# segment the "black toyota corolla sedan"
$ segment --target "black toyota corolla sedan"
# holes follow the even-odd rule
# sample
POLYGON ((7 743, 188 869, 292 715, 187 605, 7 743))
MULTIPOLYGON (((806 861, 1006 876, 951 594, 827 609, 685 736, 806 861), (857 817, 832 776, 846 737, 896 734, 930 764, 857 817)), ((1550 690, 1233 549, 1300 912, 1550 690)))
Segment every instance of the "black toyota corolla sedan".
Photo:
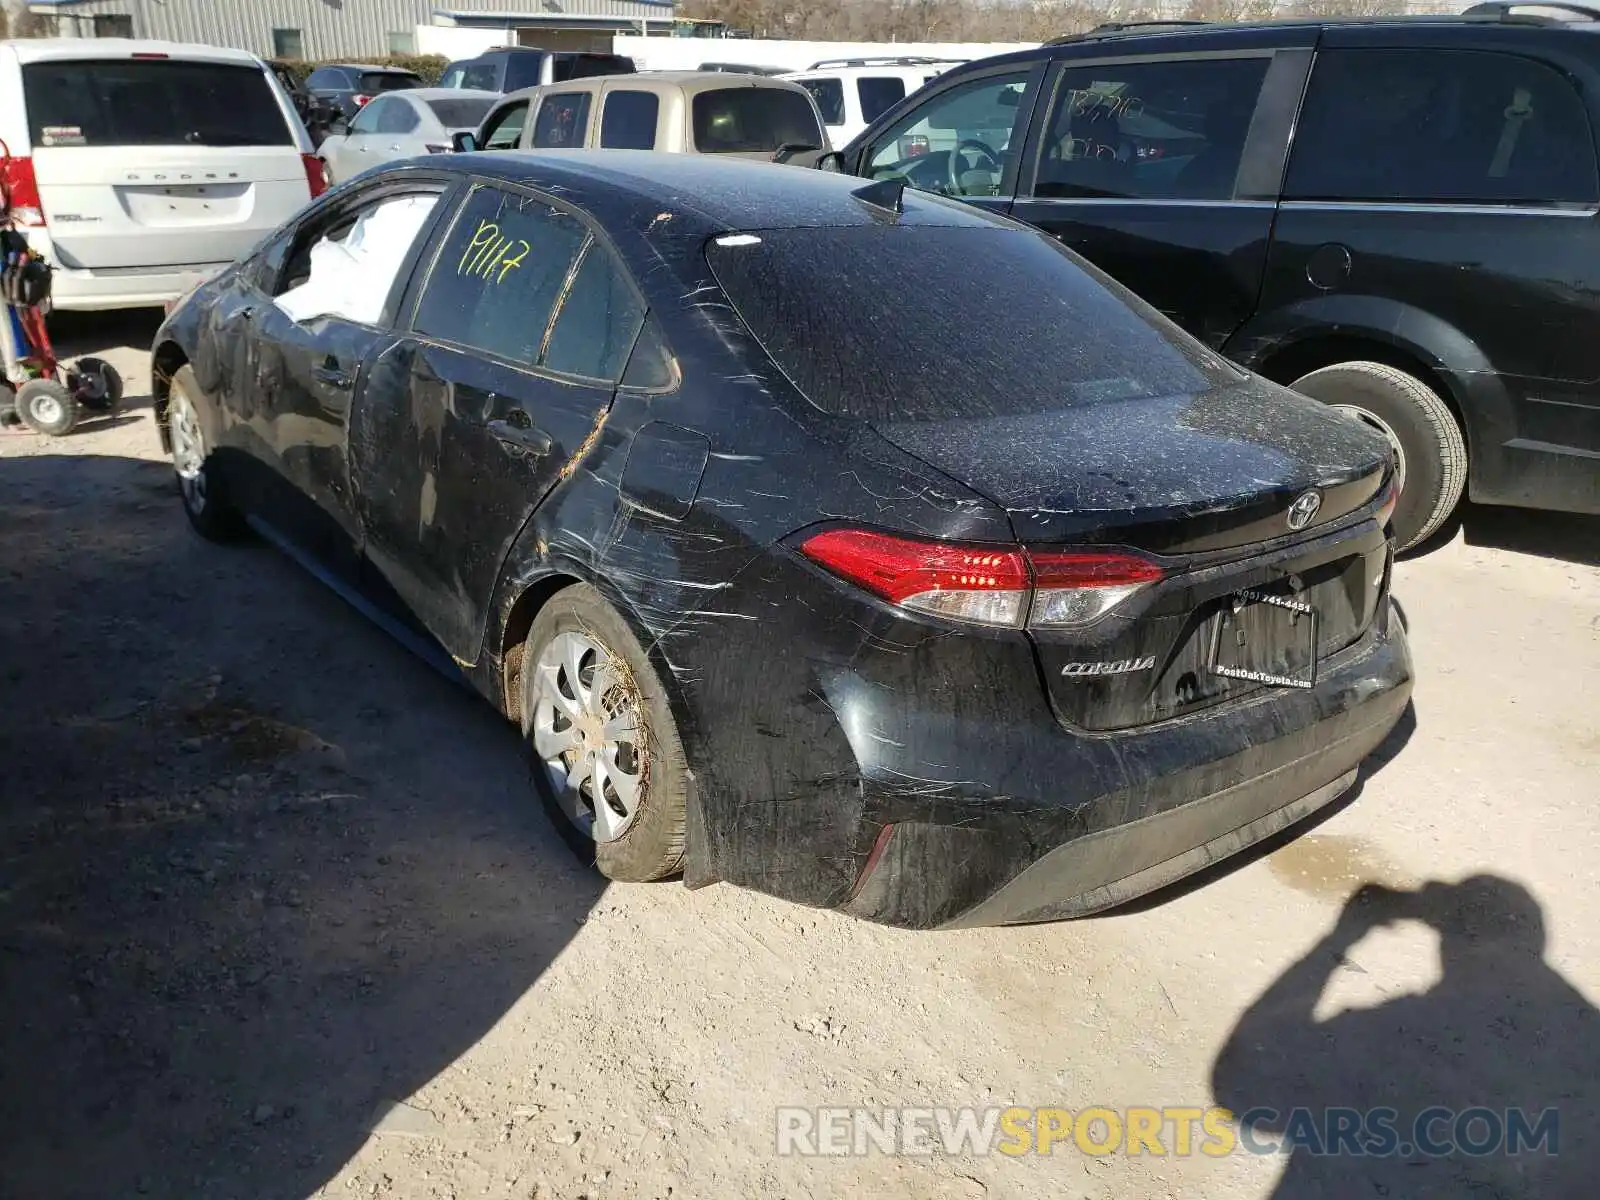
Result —
POLYGON ((154 345, 157 414, 189 519, 204 536, 224 539, 249 524, 465 676, 524 732, 534 764, 533 787, 566 835, 613 880, 727 881, 880 921, 919 927, 1041 920, 1091 912, 1153 889, 1272 833, 1338 796, 1399 717, 1412 688, 1409 650, 1388 598, 1394 492, 1387 443, 1355 422, 1229 365, 1046 236, 946 199, 826 173, 699 157, 612 152, 445 156, 369 173, 330 194, 171 312, 154 345))

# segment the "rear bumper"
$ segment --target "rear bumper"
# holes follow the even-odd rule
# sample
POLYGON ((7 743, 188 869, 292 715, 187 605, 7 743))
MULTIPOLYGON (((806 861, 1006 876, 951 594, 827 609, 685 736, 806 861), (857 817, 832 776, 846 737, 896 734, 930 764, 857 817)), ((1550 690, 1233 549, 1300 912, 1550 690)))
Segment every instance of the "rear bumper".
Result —
POLYGON ((53 275, 51 302, 54 309, 66 311, 90 311, 146 307, 164 307, 227 267, 227 262, 148 271, 121 269, 109 272, 57 268, 53 275))
POLYGON ((882 814, 878 848, 842 909, 865 919, 913 927, 958 927, 1052 920, 1095 912, 1157 889, 1269 836, 1337 798, 1353 784, 1359 764, 1384 740, 1403 714, 1412 690, 1412 666, 1403 628, 1388 613, 1362 641, 1333 660, 1316 688, 1301 693, 1275 689, 1239 705, 1127 736, 1095 737, 1069 734, 1013 740, 1000 751, 1028 759, 1010 764, 1011 795, 952 807, 947 793, 920 806, 904 786, 884 780, 869 784, 868 811, 882 814), (1108 753, 1124 786, 1102 791, 1108 753))

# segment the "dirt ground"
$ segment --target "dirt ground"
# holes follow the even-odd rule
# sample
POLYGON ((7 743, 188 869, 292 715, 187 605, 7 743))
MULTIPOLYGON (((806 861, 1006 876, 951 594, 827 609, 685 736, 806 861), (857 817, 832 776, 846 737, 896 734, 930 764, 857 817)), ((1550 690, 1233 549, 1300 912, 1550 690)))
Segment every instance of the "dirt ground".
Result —
POLYGON ((1600 1067, 1600 521, 1477 509, 1443 543, 1399 566, 1396 585, 1418 664, 1414 712, 1366 770, 1356 793, 1312 829, 1127 912, 1069 924, 937 934, 896 932, 722 887, 609 886, 574 863, 529 797, 517 736, 485 704, 430 670, 270 548, 205 545, 183 521, 146 401, 151 318, 63 321, 72 352, 104 351, 129 376, 130 411, 60 440, 0 434, 0 751, 0 1196, 9 1197, 1012 1197, 1592 1196, 1600 1067), (1411 1104, 1559 1107, 1559 1156, 1332 1160, 1083 1153, 1068 1141, 1051 1155, 780 1157, 773 1114, 779 1106, 1367 1106, 1401 1095, 1411 1104), (1364 881, 1424 891, 1389 915, 1345 902, 1364 881))

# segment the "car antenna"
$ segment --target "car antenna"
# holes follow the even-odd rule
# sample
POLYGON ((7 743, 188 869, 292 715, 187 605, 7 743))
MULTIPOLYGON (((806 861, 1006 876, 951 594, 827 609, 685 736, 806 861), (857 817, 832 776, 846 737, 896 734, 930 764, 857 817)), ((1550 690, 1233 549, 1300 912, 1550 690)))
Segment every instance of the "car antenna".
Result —
POLYGON ((904 211, 903 194, 907 182, 902 178, 888 178, 851 191, 853 197, 869 207, 897 215, 904 211))

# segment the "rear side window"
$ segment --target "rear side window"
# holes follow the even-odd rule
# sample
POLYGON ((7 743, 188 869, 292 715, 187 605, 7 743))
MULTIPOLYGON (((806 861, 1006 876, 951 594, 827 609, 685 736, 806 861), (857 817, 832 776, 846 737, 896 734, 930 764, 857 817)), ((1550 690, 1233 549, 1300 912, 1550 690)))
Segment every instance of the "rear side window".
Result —
POLYGON ((351 86, 348 75, 343 71, 337 68, 318 68, 307 79, 307 88, 320 88, 334 90, 345 89, 351 86))
POLYGON ((532 366, 540 361, 552 312, 587 236, 587 230, 578 219, 539 200, 481 186, 472 193, 441 244, 412 322, 416 332, 486 352, 509 361, 532 366))
POLYGON ((376 94, 384 92, 414 88, 422 86, 422 80, 417 76, 409 74, 390 72, 367 72, 360 75, 359 90, 365 94, 376 94))
POLYGON ((652 92, 630 90, 607 92, 602 111, 600 143, 601 148, 637 149, 650 150, 655 146, 659 106, 658 96, 652 92))
POLYGON ((905 97, 906 91, 904 81, 897 77, 863 77, 856 82, 863 120, 870 123, 905 97))
POLYGON ((1510 203, 1595 202, 1598 194, 1595 153, 1588 118, 1573 84, 1559 72, 1531 59, 1493 52, 1381 49, 1328 51, 1319 54, 1296 135, 1284 197, 1305 200, 1510 203))
POLYGON ((1151 62, 1119 66, 1102 64, 1062 71, 1039 164, 1034 194, 1045 198, 1120 197, 1187 199, 1224 199, 1232 197, 1247 134, 1270 60, 1254 58, 1151 62))
POLYGON ((813 97, 821 114, 823 122, 828 125, 837 125, 845 122, 843 85, 837 78, 821 78, 798 81, 813 97))
POLYGON ((584 144, 591 98, 589 92, 575 92, 548 95, 540 105, 532 138, 532 146, 542 148, 581 148, 584 144))
POLYGON ((412 106, 404 100, 396 98, 383 101, 383 113, 378 117, 374 132, 384 133, 405 134, 414 131, 420 124, 420 116, 412 106))
POLYGON ((22 70, 31 141, 34 146, 287 146, 295 143, 265 70, 245 66, 165 60, 101 60, 76 62, 42 62, 25 65, 22 70))
POLYGON ((468 99, 440 100, 428 100, 427 104, 442 126, 452 129, 476 129, 487 113, 493 101, 489 99, 476 100, 468 99))
POLYGON ((520 53, 505 57, 505 90, 513 91, 526 87, 536 86, 543 82, 541 72, 545 56, 537 53, 520 53))
POLYGON ((736 311, 774 361, 814 405, 828 413, 874 422, 994 418, 1155 396, 1181 396, 1244 378, 1123 290, 1102 282, 1043 233, 995 226, 937 227, 882 225, 767 231, 754 236, 715 239, 707 251, 713 271, 736 311), (888 309, 894 320, 874 319, 888 309))
POLYGON ((739 87, 702 92, 694 96, 692 104, 692 124, 695 147, 702 153, 770 153, 786 145, 822 146, 826 145, 814 111, 803 92, 769 87, 739 87))
POLYGON ((644 319, 644 307, 619 264, 604 246, 590 240, 577 273, 553 325, 542 363, 549 370, 615 382, 621 375, 644 319))
POLYGON ((441 82, 441 86, 466 89, 500 91, 499 70, 494 62, 466 63, 460 68, 449 73, 441 82))

